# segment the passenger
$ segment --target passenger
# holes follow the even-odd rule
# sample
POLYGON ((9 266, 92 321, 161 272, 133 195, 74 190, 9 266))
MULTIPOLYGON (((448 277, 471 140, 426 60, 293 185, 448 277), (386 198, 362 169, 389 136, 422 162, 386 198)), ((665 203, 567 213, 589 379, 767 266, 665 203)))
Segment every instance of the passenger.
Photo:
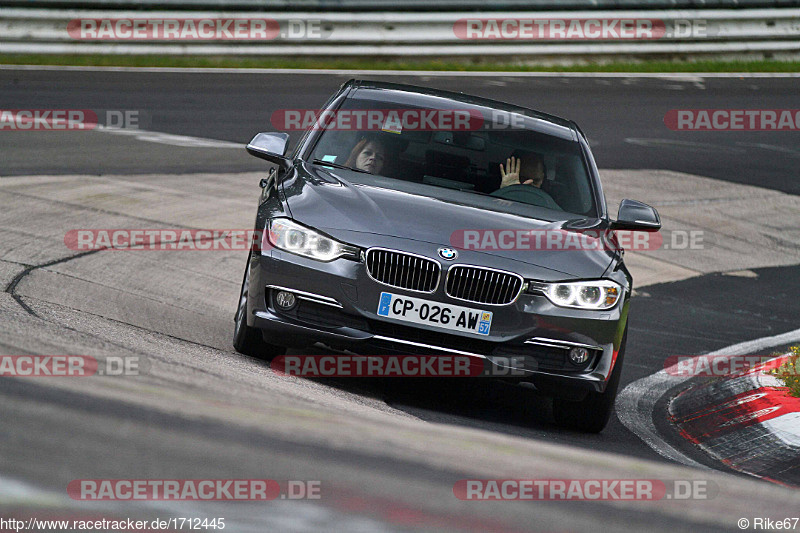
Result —
POLYGON ((376 139, 369 139, 363 136, 356 144, 352 150, 347 160, 344 164, 349 167, 369 172, 373 174, 379 174, 384 166, 384 161, 386 153, 386 149, 383 143, 376 139))
POLYGON ((517 156, 512 155, 507 161, 505 167, 500 163, 501 181, 501 188, 513 185, 523 184, 541 188, 545 178, 546 172, 543 156, 537 153, 518 150, 514 152, 517 156))

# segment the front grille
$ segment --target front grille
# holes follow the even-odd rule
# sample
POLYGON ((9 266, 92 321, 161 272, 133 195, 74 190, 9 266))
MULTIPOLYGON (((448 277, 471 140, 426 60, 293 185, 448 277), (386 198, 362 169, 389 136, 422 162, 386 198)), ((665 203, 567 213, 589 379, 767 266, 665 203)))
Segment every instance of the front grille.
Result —
POLYGON ((505 305, 514 301, 522 288, 523 281, 521 277, 513 274, 486 268, 467 266, 452 266, 448 272, 446 288, 447 294, 452 297, 473 302, 495 305, 505 305))
POLYGON ((440 272, 440 266, 437 262, 423 257, 395 251, 380 249, 369 249, 366 255, 366 264, 370 276, 377 281, 390 286, 414 291, 432 293, 437 288, 440 272))

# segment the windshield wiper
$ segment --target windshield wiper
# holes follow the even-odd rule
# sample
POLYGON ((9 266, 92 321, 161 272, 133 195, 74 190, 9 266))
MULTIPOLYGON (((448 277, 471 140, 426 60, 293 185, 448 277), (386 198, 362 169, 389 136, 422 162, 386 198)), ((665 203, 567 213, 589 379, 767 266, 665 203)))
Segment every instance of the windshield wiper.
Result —
POLYGON ((357 172, 366 173, 371 173, 365 170, 350 167, 332 162, 319 159, 314 159, 311 163, 325 166, 329 166, 333 168, 348 170, 357 172))

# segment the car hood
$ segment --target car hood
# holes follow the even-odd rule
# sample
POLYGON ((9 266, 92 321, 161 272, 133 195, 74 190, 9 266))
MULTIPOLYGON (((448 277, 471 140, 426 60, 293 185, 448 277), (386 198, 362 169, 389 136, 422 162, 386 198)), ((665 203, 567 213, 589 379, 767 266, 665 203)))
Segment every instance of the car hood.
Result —
POLYGON ((520 232, 527 230, 584 230, 603 231, 607 227, 605 221, 516 204, 495 198, 364 174, 352 171, 324 168, 301 163, 283 183, 283 190, 292 217, 299 222, 321 230, 334 237, 340 236, 353 243, 353 232, 397 237, 460 249, 478 249, 484 253, 530 264, 580 278, 598 278, 605 272, 613 258, 613 252, 601 249, 576 250, 574 246, 568 250, 531 245, 529 249, 503 249, 509 244, 492 246, 491 236, 497 237, 501 230, 520 232))

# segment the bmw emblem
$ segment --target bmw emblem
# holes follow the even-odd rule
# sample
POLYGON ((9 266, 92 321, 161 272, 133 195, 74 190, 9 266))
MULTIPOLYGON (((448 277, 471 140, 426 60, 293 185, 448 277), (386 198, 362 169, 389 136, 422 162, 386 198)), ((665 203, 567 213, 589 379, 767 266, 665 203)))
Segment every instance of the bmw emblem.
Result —
POLYGON ((438 248, 438 255, 442 258, 446 260, 453 260, 458 256, 457 251, 451 248, 438 248))

